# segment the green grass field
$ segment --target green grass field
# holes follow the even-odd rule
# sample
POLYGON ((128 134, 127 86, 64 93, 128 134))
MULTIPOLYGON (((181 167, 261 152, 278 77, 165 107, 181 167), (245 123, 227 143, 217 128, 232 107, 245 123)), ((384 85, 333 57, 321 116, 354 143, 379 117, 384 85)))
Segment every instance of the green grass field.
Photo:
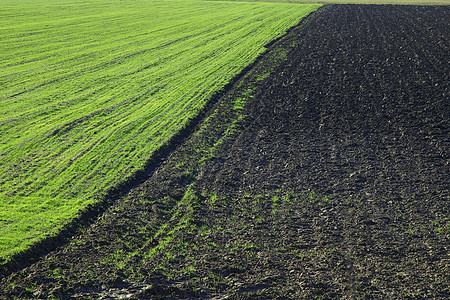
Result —
POLYGON ((165 143, 202 109, 209 98, 265 50, 263 45, 284 33, 286 29, 298 23, 303 16, 316 9, 318 5, 263 3, 214 2, 185 0, 109 0, 33 0, 3 0, 0 7, 0 258, 6 259, 47 235, 55 233, 68 220, 110 188, 126 181, 137 171, 142 169, 152 154, 165 143))

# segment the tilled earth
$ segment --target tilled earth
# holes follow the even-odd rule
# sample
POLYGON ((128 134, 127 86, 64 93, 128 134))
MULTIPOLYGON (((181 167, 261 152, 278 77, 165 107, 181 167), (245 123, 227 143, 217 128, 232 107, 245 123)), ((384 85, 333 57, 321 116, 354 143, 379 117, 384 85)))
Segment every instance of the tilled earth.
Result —
POLYGON ((450 298, 450 258, 449 171, 450 165, 449 54, 450 6, 331 5, 319 10, 270 47, 268 52, 241 81, 218 102, 195 133, 173 152, 152 176, 109 209, 92 225, 74 237, 70 243, 50 253, 34 264, 3 279, 0 285, 1 297, 58 298, 292 298, 450 298))

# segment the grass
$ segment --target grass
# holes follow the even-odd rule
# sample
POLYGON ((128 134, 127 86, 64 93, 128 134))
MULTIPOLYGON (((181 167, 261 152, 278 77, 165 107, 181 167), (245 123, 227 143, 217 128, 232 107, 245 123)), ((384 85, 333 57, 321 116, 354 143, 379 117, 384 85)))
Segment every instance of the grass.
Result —
POLYGON ((203 109, 209 98, 265 50, 263 46, 283 33, 320 5, 307 5, 276 3, 249 3, 183 0, 147 1, 57 0, 5 0, 0 5, 0 133, 0 258, 7 259, 47 235, 52 234, 79 211, 103 195, 111 188, 129 180, 136 172, 142 170, 153 153, 163 145, 203 109))

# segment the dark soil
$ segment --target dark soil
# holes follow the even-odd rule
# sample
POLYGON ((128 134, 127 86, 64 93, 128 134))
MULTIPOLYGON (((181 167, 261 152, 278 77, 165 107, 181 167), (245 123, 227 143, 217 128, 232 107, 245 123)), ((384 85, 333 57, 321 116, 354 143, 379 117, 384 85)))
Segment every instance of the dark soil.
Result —
POLYGON ((331 5, 320 10, 271 46, 268 52, 242 80, 213 108, 197 131, 169 156, 149 179, 118 201, 84 232, 73 237, 70 243, 50 253, 34 264, 3 279, 0 284, 0 298, 59 298, 262 298, 450 298, 450 255, 449 174, 450 162, 449 55, 450 6, 401 6, 331 5), (243 108, 239 99, 247 99, 243 108))

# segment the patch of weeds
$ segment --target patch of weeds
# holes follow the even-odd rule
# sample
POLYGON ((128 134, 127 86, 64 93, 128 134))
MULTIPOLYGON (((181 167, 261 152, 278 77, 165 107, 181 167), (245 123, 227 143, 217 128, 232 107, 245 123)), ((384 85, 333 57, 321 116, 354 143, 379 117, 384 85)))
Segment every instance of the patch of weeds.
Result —
POLYGON ((166 259, 169 261, 170 261, 174 260, 174 256, 170 251, 166 251, 168 252, 165 252, 166 259))
POLYGON ((249 244, 244 245, 244 246, 243 248, 247 250, 250 249, 258 249, 259 247, 257 244, 251 243, 249 244))
MULTIPOLYGON (((36 282, 32 282, 31 284, 25 287, 25 291, 29 293, 33 293, 35 290, 37 286, 37 283, 36 282)), ((12 286, 10 283, 10 287, 12 287, 16 284, 14 283, 12 286)), ((58 279, 57 277, 56 279, 58 279)))
POLYGON ((284 253, 288 250, 283 246, 279 247, 276 249, 277 254, 278 253, 284 253))
POLYGON ((271 213, 274 214, 276 214, 278 210, 279 204, 279 197, 277 196, 272 196, 271 200, 272 202, 272 209, 271 213))
POLYGON ((109 265, 117 269, 122 270, 126 265, 125 261, 127 260, 128 254, 124 253, 123 249, 119 249, 114 252, 114 253, 103 259, 101 261, 102 264, 109 265))
POLYGON ((203 224, 199 230, 200 237, 201 236, 210 235, 212 233, 211 229, 209 229, 208 225, 204 224, 204 226, 203 224))
POLYGON ((350 198, 346 198, 345 200, 345 204, 347 205, 351 205, 353 202, 352 198, 348 197, 350 198))
POLYGON ((245 192, 243 196, 244 199, 252 199, 253 198, 250 193, 246 192, 245 192))
POLYGON ((194 272, 196 272, 196 268, 194 266, 190 265, 184 268, 182 272, 184 273, 184 275, 188 277, 188 278, 193 277, 194 272))
POLYGON ((292 249, 294 250, 290 250, 289 253, 289 254, 299 257, 301 259, 302 259, 306 256, 304 255, 306 254, 302 253, 303 251, 299 249, 292 249))
POLYGON ((254 220, 255 224, 261 224, 264 220, 264 218, 262 216, 258 215, 253 215, 252 217, 254 220))
POLYGON ((439 221, 437 220, 433 220, 432 223, 433 227, 436 231, 438 234, 439 235, 445 232, 443 231, 450 226, 450 225, 448 225, 445 227, 441 226, 439 221))
POLYGON ((292 199, 293 200, 289 194, 287 194, 282 197, 282 201, 287 204, 291 204, 293 203, 292 199))
POLYGON ((213 273, 210 271, 208 271, 207 278, 207 286, 210 288, 216 288, 220 279, 218 275, 213 273))
POLYGON ((209 203, 213 204, 217 202, 217 194, 215 193, 211 193, 209 196, 209 203))
POLYGON ((199 205, 199 199, 195 193, 190 189, 188 189, 183 197, 173 210, 172 216, 168 223, 162 224, 154 236, 149 242, 152 242, 158 239, 158 244, 145 252, 144 259, 150 259, 161 252, 164 249, 174 240, 174 236, 179 232, 185 230, 193 232, 197 229, 194 221, 192 215, 195 210, 195 207, 199 205))
POLYGON ((62 269, 58 267, 58 268, 53 269, 51 272, 50 276, 55 279, 60 279, 62 275, 61 274, 62 269))
POLYGON ((408 226, 408 230, 407 228, 406 233, 410 235, 414 235, 417 231, 417 230, 418 229, 414 228, 413 227, 410 223, 408 226))
POLYGON ((321 200, 320 202, 322 205, 329 204, 330 200, 328 196, 322 196, 320 200, 321 200))
POLYGON ((194 223, 190 224, 187 228, 186 231, 188 234, 192 234, 193 235, 197 233, 198 229, 197 225, 194 223))
POLYGON ((255 250, 259 248, 259 246, 253 243, 242 243, 239 241, 235 241, 230 250, 231 252, 232 253, 237 255, 241 253, 242 252, 247 252, 255 250))
POLYGON ((316 250, 312 249, 310 250, 309 251, 309 256, 311 257, 315 257, 318 253, 316 250))
POLYGON ((236 100, 235 98, 233 109, 236 110, 241 110, 243 109, 246 102, 244 98, 240 97, 236 97, 236 100))
POLYGON ((212 248, 217 248, 217 243, 213 242, 211 242, 207 244, 207 247, 211 249, 212 248))
MULTIPOLYGON (((322 250, 322 254, 321 254, 323 258, 329 257, 330 256, 335 253, 338 253, 339 252, 337 248, 335 247, 332 248, 328 247, 324 247, 322 250)), ((360 251, 362 251, 361 249, 360 251)))
POLYGON ((244 201, 243 200, 240 204, 242 205, 235 207, 239 210, 244 213, 246 213, 248 210, 248 203, 244 201))
MULTIPOLYGON (((61 281, 71 282, 70 281, 69 276, 67 276, 62 268, 58 267, 56 268, 47 272, 48 276, 60 282, 61 281)), ((34 291, 38 283, 34 282, 30 284, 28 284, 28 287, 31 289, 28 291, 34 291)), ((78 278, 78 276, 73 276, 76 278, 78 278)))
POLYGON ((83 271, 83 272, 81 277, 84 278, 89 279, 93 279, 97 277, 92 270, 87 270, 83 271))
POLYGON ((261 81, 265 79, 270 76, 271 72, 269 71, 266 72, 258 74, 257 78, 256 76, 256 81, 261 81))

